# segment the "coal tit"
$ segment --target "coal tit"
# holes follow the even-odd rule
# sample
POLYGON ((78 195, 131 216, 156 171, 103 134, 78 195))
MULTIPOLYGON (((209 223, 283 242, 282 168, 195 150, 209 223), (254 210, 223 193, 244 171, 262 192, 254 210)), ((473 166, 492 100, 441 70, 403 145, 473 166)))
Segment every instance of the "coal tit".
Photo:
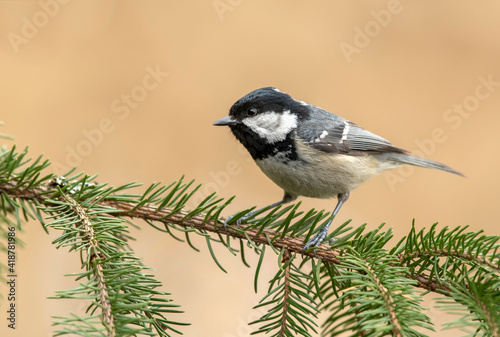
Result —
MULTIPOLYGON (((230 109, 229 115, 215 122, 215 126, 229 126, 234 135, 248 151, 262 171, 285 192, 283 199, 267 207, 273 207, 293 201, 299 196, 318 198, 339 198, 332 215, 332 219, 320 229, 318 233, 305 244, 304 251, 311 247, 315 247, 322 243, 335 216, 348 198, 350 192, 360 184, 383 171, 398 167, 403 164, 407 164, 436 169, 460 175, 462 174, 441 163, 409 155, 407 151, 393 145, 385 139, 372 133, 345 119, 313 105, 294 99, 287 94, 273 87, 265 87, 251 92, 239 99, 230 109)), ((244 220, 259 210, 258 210, 247 214, 244 220)))

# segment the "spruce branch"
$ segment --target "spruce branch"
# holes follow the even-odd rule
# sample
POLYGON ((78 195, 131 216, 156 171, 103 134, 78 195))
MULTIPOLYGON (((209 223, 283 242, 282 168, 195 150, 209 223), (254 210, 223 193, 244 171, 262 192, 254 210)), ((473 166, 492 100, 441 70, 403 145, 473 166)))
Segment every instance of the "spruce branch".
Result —
MULTIPOLYGON (((220 217, 208 221, 206 216, 184 210, 165 207, 161 208, 142 202, 141 207, 137 202, 122 201, 117 198, 99 200, 97 204, 116 210, 109 216, 114 216, 118 214, 132 218, 141 219, 149 222, 160 222, 166 225, 177 225, 183 228, 192 228, 205 232, 211 232, 239 239, 248 240, 256 244, 270 244, 269 238, 273 238, 272 245, 279 249, 286 249, 293 253, 297 253, 321 260, 326 263, 337 265, 342 254, 340 249, 334 249, 326 244, 319 245, 315 256, 313 252, 302 252, 304 239, 299 236, 284 235, 273 230, 252 225, 246 227, 236 228, 231 226, 223 227, 224 218, 220 217)), ((52 182, 47 182, 28 188, 19 185, 14 181, 8 181, 0 184, 0 194, 8 195, 12 198, 26 200, 36 200, 41 204, 56 191, 52 182)), ((402 253, 398 255, 402 264, 422 256, 427 252, 434 256, 452 256, 463 257, 469 260, 485 264, 499 271, 498 263, 500 259, 496 256, 497 265, 484 259, 479 256, 465 255, 452 251, 442 251, 443 255, 439 255, 440 250, 432 251, 422 251, 418 250, 407 253, 402 253)), ((416 280, 418 287, 434 292, 442 293, 449 289, 446 283, 420 273, 407 275, 407 278, 416 280)))
POLYGON ((458 319, 444 324, 444 328, 458 328, 472 335, 476 335, 479 331, 483 331, 485 336, 500 337, 500 293, 498 289, 498 281, 491 280, 480 284, 468 279, 465 284, 455 284, 450 287, 449 297, 438 298, 437 301, 439 303, 438 307, 451 314, 460 315, 458 319))
POLYGON ((106 283, 105 281, 103 267, 97 260, 104 257, 99 253, 99 243, 96 239, 94 228, 91 221, 86 212, 71 196, 61 193, 62 197, 69 203, 70 207, 77 215, 83 230, 83 234, 89 245, 88 251, 88 265, 92 266, 92 270, 97 282, 97 288, 99 293, 98 300, 102 310, 103 320, 108 333, 108 337, 112 337, 116 336, 116 331, 114 322, 114 318, 112 314, 112 308, 109 299, 109 295, 106 283))
POLYGON ((267 247, 277 255, 279 268, 266 293, 257 307, 266 307, 269 311, 254 323, 260 325, 254 333, 269 333, 274 336, 310 335, 317 330, 316 315, 320 310, 330 315, 322 326, 324 335, 333 336, 349 332, 354 336, 426 336, 417 327, 432 330, 430 320, 421 307, 421 293, 415 293, 416 287, 443 295, 443 309, 461 312, 462 318, 449 326, 475 329, 475 334, 498 336, 500 317, 500 270, 499 237, 485 235, 481 232, 467 232, 465 227, 437 229, 437 224, 419 231, 414 228, 390 249, 386 248, 393 237, 391 229, 383 230, 382 226, 368 232, 364 225, 352 229, 347 222, 332 230, 327 239, 336 238, 332 243, 320 245, 316 252, 302 252, 304 242, 331 218, 323 211, 310 210, 305 213, 299 210, 300 203, 253 214, 240 228, 232 225, 252 209, 245 210, 233 216, 227 227, 221 214, 233 198, 225 200, 212 193, 190 211, 185 210, 186 204, 201 186, 181 179, 169 185, 154 182, 142 194, 129 193, 139 184, 131 183, 116 187, 95 183, 95 177, 79 173, 67 178, 42 173, 50 162, 39 157, 34 160, 28 158, 26 149, 18 154, 15 147, 10 150, 0 149, 0 233, 5 233, 4 226, 14 222, 19 229, 24 220, 35 219, 47 229, 56 229, 61 235, 53 241, 57 248, 64 247, 81 254, 82 271, 73 275, 80 284, 73 289, 57 292, 57 299, 71 298, 90 300, 87 317, 72 316, 59 318, 54 324, 63 327, 56 334, 78 334, 84 336, 134 336, 139 334, 166 336, 180 332, 172 326, 185 324, 168 319, 164 316, 180 313, 167 292, 157 290, 162 284, 150 274, 128 244, 130 237, 128 226, 134 223, 123 218, 141 219, 156 229, 182 241, 178 236, 184 237, 188 245, 197 250, 190 236, 198 235, 203 237, 216 264, 224 271, 212 247, 213 243, 222 245, 233 255, 239 255, 246 266, 245 251, 249 249, 260 255, 255 272, 255 290, 267 247), (238 249, 232 246, 232 240, 240 241, 238 249))
POLYGON ((397 337, 403 337, 402 329, 395 312, 395 305, 393 299, 389 293, 388 289, 383 285, 381 280, 378 276, 374 269, 367 263, 365 263, 365 267, 370 277, 374 282, 374 283, 378 289, 378 291, 382 296, 387 310, 389 314, 390 320, 391 326, 392 324, 393 335, 397 337))
POLYGON ((312 337, 309 331, 315 332, 316 323, 312 320, 316 317, 317 309, 313 294, 307 286, 307 282, 310 278, 307 274, 301 271, 294 263, 297 255, 290 253, 287 249, 283 249, 279 254, 280 267, 274 278, 270 281, 270 285, 267 293, 255 308, 268 307, 268 313, 264 315, 259 319, 249 324, 261 324, 260 328, 252 334, 269 333, 273 337, 282 337, 296 335, 312 337))
MULTIPOLYGON (((394 263, 395 257, 373 249, 362 250, 349 248, 346 252, 337 268, 335 278, 340 283, 337 288, 327 289, 323 309, 332 313, 323 326, 325 335, 336 336, 346 331, 352 331, 353 335, 378 336, 390 331, 392 336, 426 336, 412 328, 418 326, 432 331, 429 318, 423 313, 423 309, 420 305, 421 298, 415 295, 413 281, 406 278, 406 272, 405 268, 394 263), (339 295, 334 296, 335 290, 339 295)), ((328 272, 323 271, 323 277, 325 281, 330 277, 328 272)))
POLYGON ((284 290, 283 301, 284 303, 281 320, 281 324, 279 332, 279 337, 282 337, 286 335, 287 320, 287 316, 289 308, 290 290, 290 263, 288 263, 290 259, 290 252, 288 249, 284 249, 284 255, 283 253, 282 263, 285 267, 284 266, 285 271, 284 280, 284 290))
POLYGON ((466 260, 470 262, 475 262, 493 270, 500 272, 500 266, 494 264, 486 259, 479 256, 473 256, 470 254, 463 252, 445 249, 436 249, 434 250, 427 250, 415 252, 410 253, 402 255, 401 258, 403 260, 411 259, 412 260, 417 259, 423 256, 431 256, 450 257, 454 257, 466 260))

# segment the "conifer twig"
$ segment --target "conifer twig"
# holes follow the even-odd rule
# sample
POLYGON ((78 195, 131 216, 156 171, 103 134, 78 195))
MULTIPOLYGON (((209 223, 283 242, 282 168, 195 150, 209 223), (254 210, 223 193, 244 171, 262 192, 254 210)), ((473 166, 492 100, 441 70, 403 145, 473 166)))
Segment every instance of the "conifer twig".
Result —
POLYGON ((75 212, 80 220, 81 226, 84 231, 86 240, 90 245, 89 254, 88 259, 92 268, 98 284, 99 296, 99 302, 102 308, 103 320, 107 330, 109 337, 116 337, 116 332, 112 312, 112 307, 109 301, 109 297, 107 287, 104 278, 104 272, 101 264, 95 260, 103 257, 99 256, 98 242, 96 239, 94 229, 91 221, 86 213, 85 209, 74 200, 71 196, 62 193, 62 197, 71 205, 71 209, 75 212))
POLYGON ((289 306, 290 288, 290 272, 291 264, 286 264, 290 259, 290 253, 288 249, 285 249, 282 260, 282 264, 285 265, 285 274, 284 279, 285 285, 284 285, 283 308, 283 312, 281 313, 282 317, 281 318, 280 337, 285 337, 286 333, 287 314, 289 306))
MULTIPOLYGON (((188 216, 189 213, 183 210, 179 210, 172 214, 172 210, 166 207, 159 210, 157 207, 147 204, 139 206, 134 203, 125 201, 107 200, 105 199, 97 203, 102 206, 106 206, 114 208, 123 212, 123 215, 150 221, 158 221, 167 224, 175 224, 187 228, 194 228, 203 231, 207 231, 231 236, 237 238, 246 240, 249 238, 255 243, 269 245, 268 237, 276 237, 276 232, 268 229, 250 228, 244 231, 236 230, 230 226, 225 228, 219 224, 219 227, 212 221, 206 221, 205 217, 201 215, 188 216)), ((334 264, 339 264, 340 251, 332 248, 325 244, 319 245, 315 256, 313 252, 303 252, 303 238, 286 236, 281 235, 273 240, 273 246, 279 249, 285 248, 291 253, 297 253, 320 259, 325 263, 334 264)), ((43 204, 46 197, 55 188, 49 183, 43 183, 31 188, 26 188, 23 186, 17 186, 16 182, 12 181, 8 181, 0 184, 0 193, 6 193, 12 197, 23 199, 33 199, 43 204)), ((434 292, 440 293, 445 292, 449 289, 445 283, 433 280, 424 275, 407 275, 407 278, 416 280, 418 287, 434 292)), ((114 213, 109 216, 115 216, 121 213, 114 213)), ((225 219, 219 219, 220 222, 225 219)), ((398 258, 402 259, 403 255, 398 258)))

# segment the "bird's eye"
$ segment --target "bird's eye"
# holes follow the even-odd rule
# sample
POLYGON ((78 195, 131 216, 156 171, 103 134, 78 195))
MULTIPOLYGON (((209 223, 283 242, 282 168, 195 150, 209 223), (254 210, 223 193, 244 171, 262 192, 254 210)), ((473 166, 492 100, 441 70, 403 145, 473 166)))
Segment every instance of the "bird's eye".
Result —
POLYGON ((247 111, 247 115, 250 116, 255 116, 257 113, 258 112, 257 108, 251 107, 253 108, 249 108, 247 111))

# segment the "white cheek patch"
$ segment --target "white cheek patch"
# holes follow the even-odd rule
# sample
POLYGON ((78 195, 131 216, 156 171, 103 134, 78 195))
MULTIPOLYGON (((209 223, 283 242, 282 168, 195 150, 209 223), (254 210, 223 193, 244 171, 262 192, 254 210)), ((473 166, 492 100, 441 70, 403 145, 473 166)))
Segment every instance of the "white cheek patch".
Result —
POLYGON ((285 112, 279 113, 273 111, 265 112, 256 116, 247 118, 242 121, 244 124, 261 137, 265 139, 270 143, 274 143, 285 140, 288 134, 297 127, 297 116, 291 113, 290 110, 286 110, 285 112))

